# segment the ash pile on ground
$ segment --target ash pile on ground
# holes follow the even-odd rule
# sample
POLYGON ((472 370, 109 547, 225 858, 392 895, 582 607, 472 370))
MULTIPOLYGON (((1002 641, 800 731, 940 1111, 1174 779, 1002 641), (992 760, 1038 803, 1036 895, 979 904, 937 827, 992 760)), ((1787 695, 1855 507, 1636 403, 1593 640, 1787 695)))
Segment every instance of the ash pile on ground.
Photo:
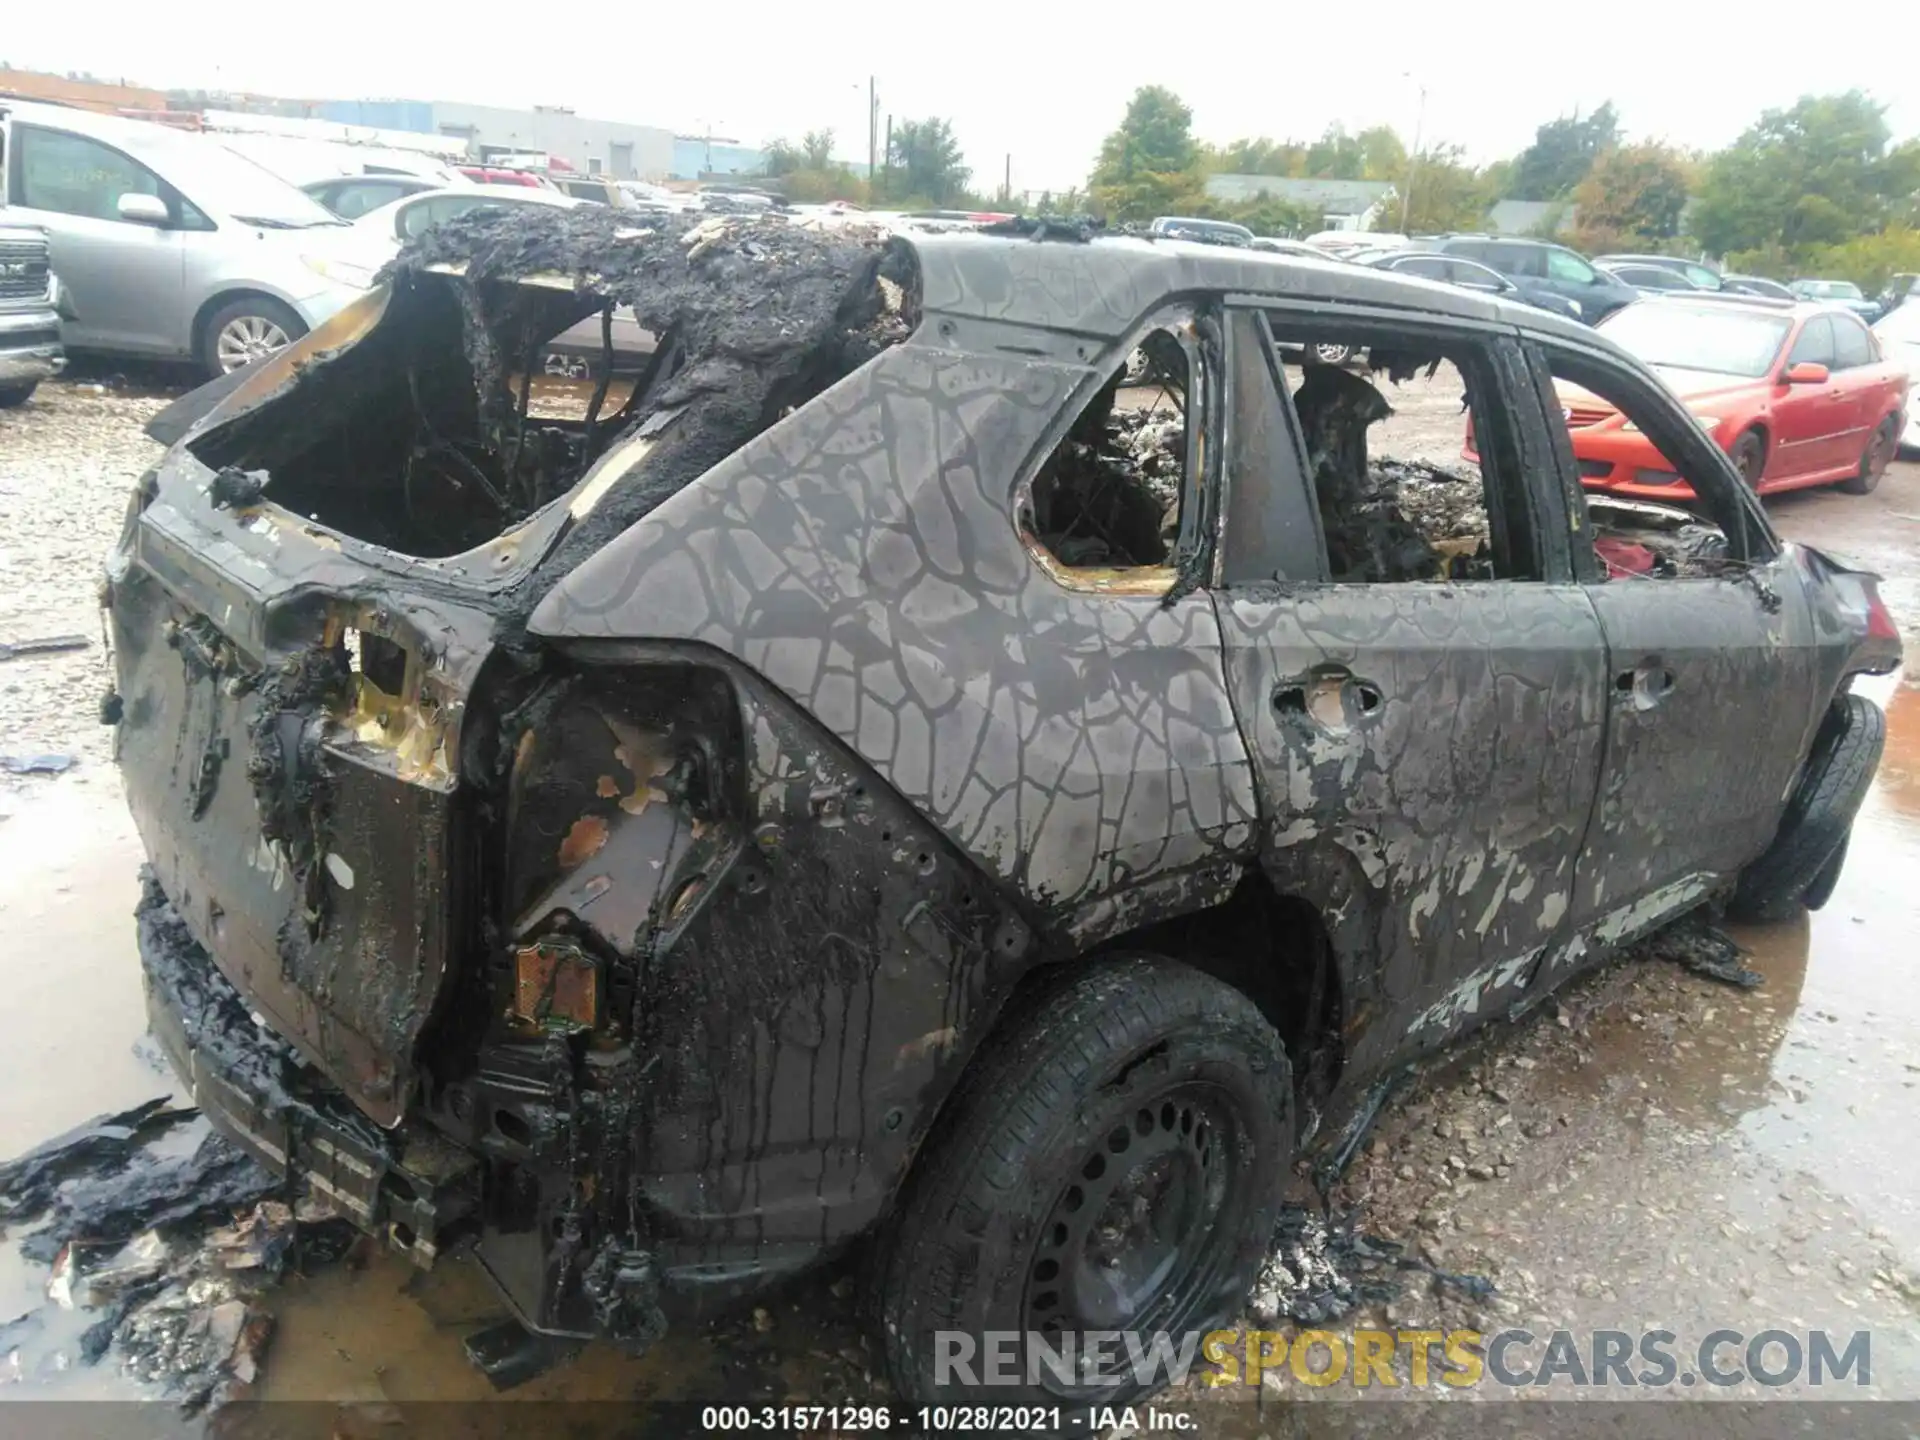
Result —
POLYGON ((274 1325, 260 1298, 292 1268, 309 1268, 339 1258, 355 1240, 351 1229, 323 1209, 274 1198, 280 1182, 188 1111, 155 1099, 129 1111, 100 1116, 0 1166, 0 1219, 8 1228, 37 1224, 19 1243, 23 1256, 50 1264, 48 1305, 92 1317, 76 1341, 64 1337, 45 1306, 0 1324, 0 1379, 31 1381, 114 1354, 123 1372, 198 1411, 248 1397, 259 1373, 274 1325))

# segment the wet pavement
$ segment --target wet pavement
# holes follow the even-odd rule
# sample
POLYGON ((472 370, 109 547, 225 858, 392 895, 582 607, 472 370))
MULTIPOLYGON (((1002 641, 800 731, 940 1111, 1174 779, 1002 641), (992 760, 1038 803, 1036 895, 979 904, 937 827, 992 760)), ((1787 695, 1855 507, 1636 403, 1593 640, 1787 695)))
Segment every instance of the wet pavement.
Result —
MULTIPOLYGON (((1824 911, 1785 926, 1735 931, 1766 984, 1747 992, 1657 962, 1620 965, 1585 981, 1523 1022, 1482 1037, 1391 1106, 1333 1199, 1360 1208, 1369 1229, 1405 1241, 1445 1268, 1491 1276, 1500 1294, 1483 1305, 1414 1288, 1375 1318, 1398 1325, 1667 1328, 1690 1340, 1716 1328, 1872 1331, 1872 1395, 1920 1400, 1920 1148, 1911 1135, 1920 1089, 1920 989, 1911 978, 1920 919, 1920 690, 1895 677, 1861 686, 1889 708, 1888 750, 1836 893, 1824 911)), ((173 1084, 145 1030, 131 919, 140 851, 110 768, 91 766, 12 795, 0 827, 0 932, 8 936, 0 1040, 10 1083, 0 1091, 0 1155, 11 1155, 84 1118, 170 1092, 173 1084)), ((270 1301, 279 1323, 259 1393, 266 1399, 376 1402, 486 1398, 490 1387, 464 1360, 459 1339, 499 1310, 473 1265, 455 1259, 427 1276, 378 1251, 285 1283, 270 1301)), ((681 1328, 641 1361, 600 1345, 517 1391, 514 1399, 861 1399, 880 1395, 843 1280, 827 1278, 707 1332, 681 1328)), ((1880 571, 1910 647, 1920 641, 1920 464, 1900 463, 1873 497, 1789 496, 1770 506, 1785 533, 1880 571)), ((83 1316, 62 1312, 0 1361, 0 1400, 139 1394, 108 1359, 88 1369, 71 1358, 83 1316)), ((1210 1436, 1278 1435, 1256 1389, 1192 1395, 1210 1436)), ((45 1305, 46 1271, 0 1245, 0 1323, 45 1305)), ((1299 1397, 1329 1395, 1276 1374, 1267 1383, 1299 1397)))

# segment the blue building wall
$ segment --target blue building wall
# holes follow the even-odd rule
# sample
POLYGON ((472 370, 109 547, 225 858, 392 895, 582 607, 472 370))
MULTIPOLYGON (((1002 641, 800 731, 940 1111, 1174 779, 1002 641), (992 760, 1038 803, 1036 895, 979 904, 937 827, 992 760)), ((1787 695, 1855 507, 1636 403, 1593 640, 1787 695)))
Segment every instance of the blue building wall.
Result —
POLYGON ((696 179, 706 173, 723 175, 758 173, 765 164, 765 153, 757 148, 715 141, 710 144, 699 137, 675 136, 673 153, 673 178, 696 179))
POLYGON ((334 122, 426 134, 436 134, 432 105, 427 102, 404 100, 347 100, 324 102, 320 108, 320 118, 334 122))

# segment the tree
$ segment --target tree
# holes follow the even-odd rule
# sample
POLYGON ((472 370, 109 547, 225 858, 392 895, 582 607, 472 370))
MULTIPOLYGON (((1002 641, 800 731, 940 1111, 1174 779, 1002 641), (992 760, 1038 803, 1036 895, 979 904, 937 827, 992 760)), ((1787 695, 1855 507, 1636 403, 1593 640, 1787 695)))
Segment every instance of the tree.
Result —
POLYGON ((1191 136, 1191 110, 1171 91, 1159 86, 1143 86, 1134 93, 1120 126, 1105 139, 1088 186, 1096 211, 1115 221, 1146 220, 1160 214, 1189 212, 1202 201, 1201 152, 1191 136))
POLYGON ((1305 147, 1295 142, 1276 142, 1266 137, 1237 139, 1223 148, 1202 146, 1202 168, 1209 173, 1255 174, 1282 177, 1297 177, 1305 174, 1305 147))
POLYGON ((887 160, 894 173, 888 181, 889 192, 904 192, 905 198, 942 206, 964 195, 971 172, 962 162, 962 152, 947 119, 931 118, 919 121, 905 120, 894 123, 887 160))
POLYGON ((1771 109, 1708 163, 1691 229, 1703 246, 1713 253, 1776 247, 1787 251, 1833 244, 1876 231, 1910 207, 1914 185, 1920 184, 1920 155, 1908 144, 1889 151, 1890 132, 1884 118, 1885 108, 1857 90, 1830 96, 1804 96, 1789 109, 1771 109))
POLYGON ((1404 228, 1409 235, 1475 229, 1482 225, 1494 197, 1481 173, 1463 162, 1460 146, 1441 145, 1422 151, 1406 177, 1383 199, 1380 224, 1400 227, 1402 186, 1410 186, 1411 199, 1404 228))
POLYGON ((1312 178, 1360 179, 1364 168, 1364 153, 1358 137, 1348 135, 1338 123, 1329 126, 1319 139, 1308 144, 1306 155, 1306 174, 1312 178))
POLYGON ((804 160, 799 150, 783 138, 770 141, 763 148, 764 161, 761 172, 768 177, 782 177, 804 168, 804 160))
POLYGON ((1688 198, 1688 175, 1678 154, 1657 142, 1613 148, 1603 153, 1573 192, 1579 229, 1575 243, 1590 252, 1610 250, 1626 245, 1645 246, 1673 240, 1679 235, 1681 215, 1688 198))
POLYGON ((1393 127, 1381 125, 1362 130, 1355 138, 1362 156, 1362 172, 1360 178, 1371 181, 1404 182, 1409 151, 1393 127))
POLYGON ((832 153, 834 142, 834 131, 829 128, 807 132, 802 138, 800 151, 803 163, 801 167, 810 170, 825 171, 834 168, 832 153))
POLYGON ((1620 137, 1617 113, 1609 100, 1587 117, 1561 117, 1537 127, 1535 141, 1515 158, 1511 174, 1511 198, 1540 201, 1564 198, 1583 180, 1599 154, 1618 145, 1620 137))
POLYGON ((1251 200, 1224 207, 1222 217, 1244 225, 1259 235, 1298 236, 1313 233, 1321 228, 1321 213, 1317 208, 1292 202, 1267 194, 1261 194, 1251 200))

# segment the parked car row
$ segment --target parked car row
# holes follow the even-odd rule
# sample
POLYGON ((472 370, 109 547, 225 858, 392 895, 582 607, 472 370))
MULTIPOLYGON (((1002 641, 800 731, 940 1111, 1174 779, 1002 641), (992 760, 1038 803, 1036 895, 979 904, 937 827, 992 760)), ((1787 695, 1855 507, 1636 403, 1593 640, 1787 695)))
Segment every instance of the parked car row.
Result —
MULTIPOLYGON (((1802 302, 1785 307, 1761 298, 1717 300, 1688 296, 1656 299, 1624 308, 1600 324, 1602 334, 1652 369, 1728 456, 1747 485, 1758 494, 1823 485, 1862 495, 1877 487, 1911 423, 1907 417, 1913 356, 1892 354, 1856 315, 1824 303, 1802 302)), ((1640 501, 1691 504, 1696 494, 1657 442, 1606 399, 1569 382, 1557 386, 1582 484, 1590 490, 1640 501)), ((1920 324, 1908 331, 1920 349, 1920 324)))

